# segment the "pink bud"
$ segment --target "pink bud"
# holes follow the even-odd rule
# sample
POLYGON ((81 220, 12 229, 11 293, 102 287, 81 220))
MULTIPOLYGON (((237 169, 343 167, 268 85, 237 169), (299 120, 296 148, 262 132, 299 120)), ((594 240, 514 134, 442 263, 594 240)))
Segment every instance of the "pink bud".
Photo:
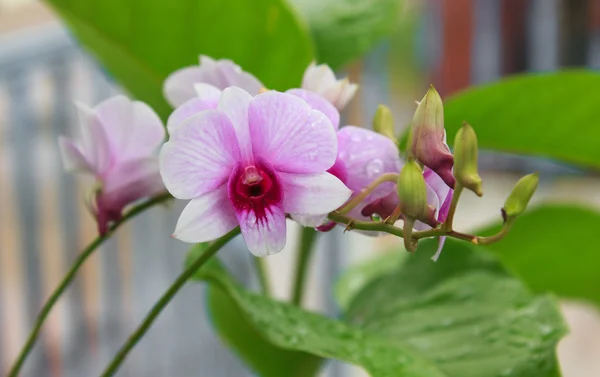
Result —
POLYGON ((452 173, 454 161, 453 157, 445 140, 443 105, 441 97, 432 85, 418 106, 414 115, 411 133, 411 150, 412 154, 419 162, 428 167, 438 174, 449 187, 454 188, 455 184, 455 179, 452 173))

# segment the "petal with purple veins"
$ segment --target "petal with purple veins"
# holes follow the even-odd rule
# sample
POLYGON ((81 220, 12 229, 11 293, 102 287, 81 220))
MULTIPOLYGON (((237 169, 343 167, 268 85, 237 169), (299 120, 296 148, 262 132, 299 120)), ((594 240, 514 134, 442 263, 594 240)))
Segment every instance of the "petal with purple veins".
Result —
POLYGON ((337 154, 337 139, 335 131, 329 120, 323 113, 311 109, 307 103, 299 98, 289 94, 274 92, 268 92, 256 96, 250 104, 248 115, 254 155, 259 156, 270 162, 277 171, 293 173, 319 173, 328 169, 334 164, 337 154))

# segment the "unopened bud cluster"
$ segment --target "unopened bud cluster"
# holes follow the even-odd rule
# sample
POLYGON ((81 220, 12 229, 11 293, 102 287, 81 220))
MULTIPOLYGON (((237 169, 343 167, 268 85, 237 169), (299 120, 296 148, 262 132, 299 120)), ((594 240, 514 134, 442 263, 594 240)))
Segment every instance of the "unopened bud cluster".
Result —
MULTIPOLYGON (((452 234, 452 221, 461 191, 466 188, 479 196, 483 196, 483 182, 478 171, 478 142, 476 132, 472 126, 464 122, 455 135, 453 154, 446 142, 446 131, 444 127, 444 112, 442 98, 432 85, 422 100, 418 103, 410 129, 407 146, 408 159, 399 173, 397 183, 397 200, 393 201, 387 198, 379 202, 396 204, 396 208, 405 225, 418 230, 431 229, 440 229, 440 249, 446 234, 452 234)), ((508 198, 503 209, 504 220, 511 222, 525 210, 537 187, 539 178, 537 174, 530 174, 520 180, 508 198)), ((373 119, 373 127, 375 131, 395 141, 394 126, 391 112, 386 106, 380 105, 373 119)), ((412 237, 413 231, 404 231, 404 237, 412 237)), ((417 241, 410 239, 404 245, 413 245, 417 241)), ((477 237, 473 236, 474 243, 477 237)))

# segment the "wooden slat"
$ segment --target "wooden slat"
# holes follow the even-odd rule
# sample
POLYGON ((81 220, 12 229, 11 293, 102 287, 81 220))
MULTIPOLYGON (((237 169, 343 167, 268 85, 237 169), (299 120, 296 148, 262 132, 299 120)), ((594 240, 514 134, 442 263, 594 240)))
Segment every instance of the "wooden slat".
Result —
MULTIPOLYGON (((26 288, 26 294, 23 323, 26 329, 31 328, 44 299, 43 288, 42 269, 40 263, 40 253, 42 246, 39 241, 40 237, 38 186, 36 179, 35 155, 36 125, 29 91, 31 87, 27 70, 14 69, 8 76, 7 84, 10 101, 8 108, 10 115, 9 125, 11 149, 13 153, 13 160, 19 167, 13 170, 14 175, 11 180, 14 186, 14 191, 18 205, 17 232, 22 246, 21 255, 23 265, 26 288)), ((30 357, 29 370, 41 377, 50 375, 50 365, 45 348, 45 340, 43 336, 30 357)))
POLYGON ((441 7, 443 25, 442 30, 443 48, 440 65, 440 69, 436 81, 436 87, 442 96, 446 96, 465 88, 471 83, 471 61, 474 11, 473 4, 473 0, 439 0, 441 7))

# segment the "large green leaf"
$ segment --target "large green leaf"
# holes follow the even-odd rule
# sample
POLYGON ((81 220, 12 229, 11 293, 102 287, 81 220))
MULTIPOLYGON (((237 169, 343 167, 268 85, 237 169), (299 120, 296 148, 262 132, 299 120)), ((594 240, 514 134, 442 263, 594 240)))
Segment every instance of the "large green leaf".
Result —
MULTIPOLYGON (((279 348, 307 353, 327 358, 333 358, 361 366, 373 376, 440 377, 493 375, 550 377, 558 375, 554 354, 555 343, 565 330, 553 300, 547 297, 535 297, 522 286, 519 281, 506 274, 493 258, 477 255, 450 242, 446 254, 452 262, 441 268, 442 263, 435 264, 420 250, 399 269, 373 281, 356 296, 347 315, 352 324, 304 311, 294 306, 246 291, 232 280, 224 269, 213 263, 200 270, 195 277, 210 282, 214 294, 225 294, 230 301, 229 313, 236 313, 222 326, 217 325, 220 331, 228 331, 227 341, 239 352, 242 348, 232 342, 245 342, 253 345, 257 336, 279 348), (250 328, 243 331, 238 340, 230 321, 245 322, 250 328)), ((261 357, 257 352, 253 365, 273 361, 269 356, 261 357)), ((290 363, 283 375, 295 375, 290 363)), ((249 355, 242 355, 247 362, 249 355)))
POLYGON ((318 60, 337 68, 348 61, 365 53, 378 41, 383 37, 391 33, 397 25, 400 5, 400 0, 299 0, 291 0, 308 22, 316 47, 318 60))
MULTIPOLYGON (((498 257, 536 292, 551 291, 564 297, 590 300, 600 306, 600 256, 597 233, 600 228, 600 213, 581 207, 554 204, 540 207, 520 216, 508 236, 500 242, 486 246, 497 253, 498 257)), ((501 226, 498 224, 478 233, 491 234, 501 226)))
POLYGON ((436 264, 429 259, 435 250, 435 242, 426 242, 397 270, 374 279, 354 298, 345 319, 369 334, 378 335, 394 343, 401 343, 424 355, 447 376, 465 377, 496 376, 519 377, 547 377, 559 375, 555 355, 555 345, 566 331, 554 300, 546 296, 534 296, 520 281, 509 275, 491 255, 480 249, 475 251, 465 244, 448 240, 442 257, 436 264))
MULTIPOLYGON (((318 314, 304 311, 293 305, 273 300, 246 290, 237 284, 218 262, 212 261, 196 273, 195 278, 210 282, 210 312, 217 329, 227 344, 235 350, 245 362, 263 377, 298 376, 309 377, 320 363, 321 358, 333 358, 360 366, 376 377, 447 377, 422 357, 401 344, 393 344, 354 328, 338 320, 328 318, 318 314), (217 319, 217 314, 225 314, 227 319, 217 319), (282 362, 277 361, 279 356, 283 357, 282 362)), ((187 261, 193 260, 201 250, 192 250, 187 261)))
POLYGON ((168 114, 169 108, 162 95, 162 83, 169 73, 184 66, 198 64, 198 55, 203 54, 218 58, 229 58, 257 76, 268 87, 282 90, 299 85, 304 70, 312 58, 312 45, 308 32, 284 0, 179 0, 173 1, 151 0, 46 0, 61 15, 81 42, 88 47, 101 62, 119 81, 125 88, 138 98, 149 103, 164 117, 168 114))
POLYGON ((398 269, 403 261, 408 255, 408 253, 400 253, 396 250, 392 250, 382 255, 347 269, 337 280, 334 285, 334 296, 337 303, 343 312, 347 310, 355 296, 368 284, 380 276, 388 274, 398 269))
POLYGON ((474 87, 448 98, 445 102, 445 124, 448 134, 448 141, 452 143, 456 133, 463 121, 469 122, 476 131, 481 148, 522 154, 548 157, 596 169, 600 168, 600 149, 597 144, 600 137, 600 128, 597 123, 600 118, 600 95, 597 90, 600 85, 600 74, 591 71, 577 70, 546 74, 530 74, 515 76, 487 85, 474 87))

